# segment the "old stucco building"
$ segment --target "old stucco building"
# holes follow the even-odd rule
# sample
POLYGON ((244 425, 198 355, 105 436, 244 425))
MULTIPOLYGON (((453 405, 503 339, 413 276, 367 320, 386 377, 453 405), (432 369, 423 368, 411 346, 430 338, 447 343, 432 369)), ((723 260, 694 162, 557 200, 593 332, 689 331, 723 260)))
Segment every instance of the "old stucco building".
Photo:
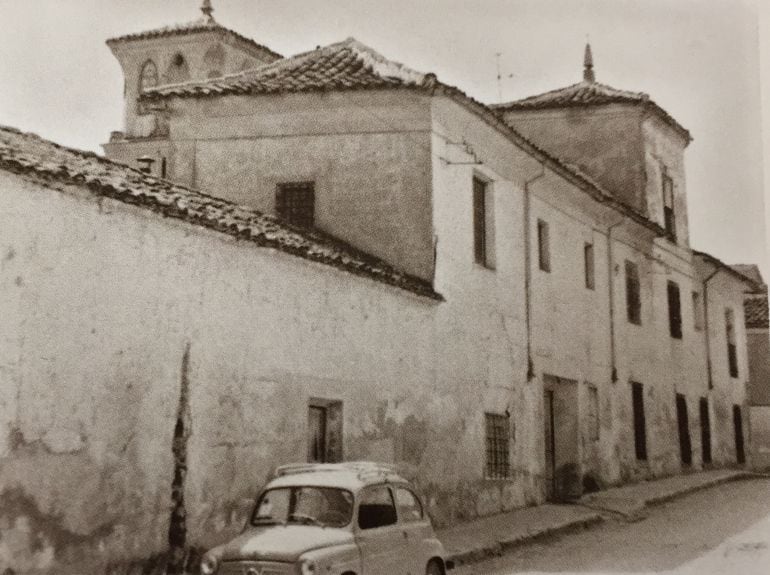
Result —
POLYGON ((74 572, 83 565, 120 574, 163 563, 171 531, 193 549, 214 544, 241 528, 250 500, 277 464, 297 460, 377 459, 396 462, 421 486, 435 521, 445 524, 638 479, 743 462, 748 451, 747 396, 748 363, 742 292, 755 287, 751 279, 688 245, 684 165, 689 132, 646 96, 596 83, 589 53, 580 84, 503 106, 488 107, 435 78, 390 61, 353 38, 287 59, 219 25, 205 2, 203 19, 108 41, 126 77, 124 126, 104 147, 109 160, 67 149, 12 129, 0 129, 0 342, 0 463, 0 558, 18 572, 74 572))

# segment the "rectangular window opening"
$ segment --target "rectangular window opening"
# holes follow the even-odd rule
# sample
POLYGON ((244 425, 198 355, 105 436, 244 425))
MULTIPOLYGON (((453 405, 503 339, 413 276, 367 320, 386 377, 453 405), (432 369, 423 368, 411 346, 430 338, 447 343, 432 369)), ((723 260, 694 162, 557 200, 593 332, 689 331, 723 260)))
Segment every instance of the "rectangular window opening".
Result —
POLYGON ((509 454, 510 418, 508 415, 485 413, 486 433, 486 477, 490 479, 504 479, 510 476, 509 454))
POLYGON ((548 223, 542 220, 538 220, 537 224, 538 242, 538 246, 539 266, 540 270, 547 272, 551 271, 550 251, 549 240, 549 228, 548 223))
POLYGON ((319 399, 311 399, 308 405, 308 462, 331 463, 342 461, 342 402, 338 401, 319 399))
POLYGON ((664 226, 666 234, 671 241, 676 241, 676 223, 674 207, 674 185, 673 180, 664 167, 662 177, 662 189, 664 205, 664 226))
POLYGON ((278 184, 276 191, 276 214, 288 223, 295 226, 305 228, 312 228, 314 224, 315 201, 314 182, 294 182, 292 183, 284 183, 278 184))
POLYGON ((733 310, 729 308, 725 310, 725 315, 726 335, 728 351, 728 360, 730 377, 737 378, 739 374, 737 352, 735 334, 734 315, 733 310))
POLYGON ((682 339, 682 326, 681 305, 679 285, 672 281, 668 281, 667 287, 669 322, 670 334, 672 338, 678 339, 682 339))
POLYGON ((637 460, 642 461, 647 461, 647 449, 646 426, 643 391, 643 385, 640 383, 632 382, 632 398, 635 450, 637 460))
POLYGON ((591 441, 598 441, 600 437, 599 399, 598 390, 595 386, 589 384, 588 391, 588 415, 589 437, 591 441))
POLYGON ((488 268, 494 269, 494 202, 491 186, 479 177, 473 176, 473 213, 474 235, 474 256, 475 262, 488 268))
POLYGON ((641 305, 640 284, 638 266, 634 263, 626 260, 625 265, 626 288, 627 317, 629 322, 637 325, 641 325, 641 305))
POLYGON ((594 251, 594 247, 592 243, 584 243, 584 257, 585 279, 585 287, 592 290, 595 289, 595 272, 594 251))

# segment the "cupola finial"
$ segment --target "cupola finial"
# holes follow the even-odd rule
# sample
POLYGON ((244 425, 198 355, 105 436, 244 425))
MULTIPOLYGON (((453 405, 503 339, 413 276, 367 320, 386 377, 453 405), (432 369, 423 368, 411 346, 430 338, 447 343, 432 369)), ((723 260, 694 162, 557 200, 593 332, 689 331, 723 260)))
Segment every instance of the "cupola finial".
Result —
POLYGON ((595 82, 595 76, 593 68, 593 58, 590 43, 587 42, 585 47, 584 60, 584 70, 583 75, 584 81, 591 82, 595 82))
POLYGON ((201 11, 208 20, 213 20, 212 14, 214 10, 210 0, 203 0, 201 7, 201 11))

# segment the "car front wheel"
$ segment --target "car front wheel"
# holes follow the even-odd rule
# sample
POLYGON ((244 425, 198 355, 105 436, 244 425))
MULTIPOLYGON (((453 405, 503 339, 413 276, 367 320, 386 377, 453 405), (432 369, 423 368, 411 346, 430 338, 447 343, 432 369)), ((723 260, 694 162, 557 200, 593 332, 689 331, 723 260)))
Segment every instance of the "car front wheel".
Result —
POLYGON ((444 571, 441 564, 438 560, 433 559, 427 564, 426 569, 426 575, 444 575, 444 571))

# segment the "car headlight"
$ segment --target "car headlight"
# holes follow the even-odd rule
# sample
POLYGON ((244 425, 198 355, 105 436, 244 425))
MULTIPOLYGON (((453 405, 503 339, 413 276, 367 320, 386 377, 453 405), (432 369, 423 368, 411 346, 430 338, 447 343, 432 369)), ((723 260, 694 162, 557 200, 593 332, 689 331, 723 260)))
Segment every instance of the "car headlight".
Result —
POLYGON ((201 575, 212 575, 216 572, 218 565, 217 561, 215 557, 207 554, 202 559, 200 567, 201 575))
POLYGON ((317 571, 315 562, 311 560, 301 560, 300 566, 301 570, 300 568, 301 575, 315 575, 317 571))

